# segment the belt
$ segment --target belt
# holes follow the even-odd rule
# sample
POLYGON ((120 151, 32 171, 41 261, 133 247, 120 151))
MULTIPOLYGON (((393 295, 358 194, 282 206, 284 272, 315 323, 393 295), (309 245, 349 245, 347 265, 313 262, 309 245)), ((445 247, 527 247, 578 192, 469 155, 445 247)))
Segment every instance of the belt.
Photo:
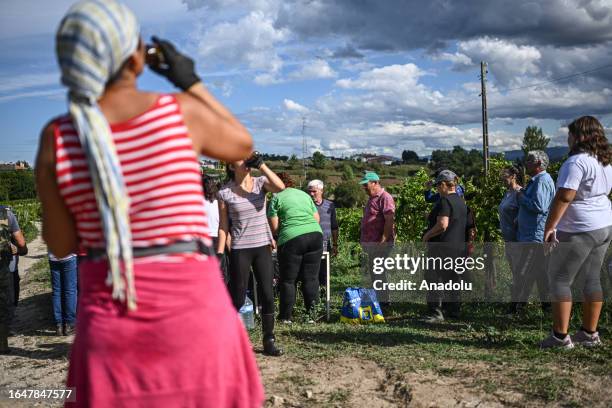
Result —
MULTIPOLYGON (((173 243, 166 245, 162 245, 140 248, 133 248, 133 257, 135 258, 159 255, 186 253, 201 253, 210 256, 216 255, 215 254, 214 250, 199 240, 193 241, 182 241, 173 243)), ((92 259, 106 258, 106 249, 87 249, 87 258, 92 259)))

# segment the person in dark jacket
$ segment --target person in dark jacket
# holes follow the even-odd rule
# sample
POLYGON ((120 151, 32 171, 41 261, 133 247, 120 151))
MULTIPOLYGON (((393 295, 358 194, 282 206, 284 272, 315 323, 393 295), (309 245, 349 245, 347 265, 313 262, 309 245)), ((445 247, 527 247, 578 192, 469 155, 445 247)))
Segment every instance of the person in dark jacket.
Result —
MULTIPOLYGON (((428 219, 429 228, 423 237, 423 241, 428 243, 428 258, 458 258, 467 256, 466 245, 466 232, 474 228, 471 216, 463 198, 456 193, 456 183, 457 177, 455 173, 449 170, 443 170, 438 175, 435 182, 440 198, 430 213, 428 219)), ((449 317, 458 317, 460 310, 460 292, 453 291, 428 290, 426 298, 428 307, 428 312, 423 319, 429 322, 436 322, 443 321, 445 314, 449 317)), ((437 266, 424 272, 428 284, 436 283, 457 282, 461 276, 454 268, 450 270, 437 266)))

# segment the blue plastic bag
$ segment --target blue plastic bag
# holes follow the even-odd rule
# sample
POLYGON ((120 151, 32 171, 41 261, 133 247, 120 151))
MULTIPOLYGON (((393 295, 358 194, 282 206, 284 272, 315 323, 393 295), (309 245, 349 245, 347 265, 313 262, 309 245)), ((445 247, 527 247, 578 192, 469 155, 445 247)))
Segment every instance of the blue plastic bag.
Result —
POLYGON ((341 321, 346 323, 355 324, 380 323, 384 323, 384 319, 380 305, 377 298, 375 289, 357 288, 347 288, 344 293, 343 304, 341 311, 341 321))

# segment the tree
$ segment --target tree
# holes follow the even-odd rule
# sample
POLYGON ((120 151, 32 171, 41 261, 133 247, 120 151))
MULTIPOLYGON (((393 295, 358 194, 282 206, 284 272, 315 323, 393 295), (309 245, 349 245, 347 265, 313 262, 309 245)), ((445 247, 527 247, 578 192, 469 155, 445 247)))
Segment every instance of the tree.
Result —
POLYGON ((315 179, 321 180, 324 184, 327 184, 327 175, 324 171, 318 170, 309 170, 306 175, 306 182, 304 186, 304 188, 306 191, 307 183, 308 182, 315 179))
POLYGON ((342 208, 350 208, 361 207, 365 203, 366 197, 362 187, 355 181, 343 181, 334 188, 334 202, 337 207, 342 208))
POLYGON ((321 152, 317 151, 315 151, 312 156, 312 164, 314 168, 319 169, 323 169, 325 166, 327 159, 321 152))
POLYGON ((419 157, 417 153, 411 150, 404 150, 402 153, 402 162, 405 164, 411 163, 415 163, 419 162, 419 157))
POLYGON ((549 143, 550 139, 545 137, 541 127, 533 126, 528 126, 525 131, 523 141, 521 148, 523 152, 525 158, 529 151, 536 150, 540 150, 545 151, 549 143))
POLYGON ((453 170, 458 175, 463 178, 478 177, 480 174, 482 167, 482 155, 480 151, 475 149, 468 151, 460 146, 455 146, 452 151, 444 150, 437 150, 432 152, 430 167, 432 170, 436 171, 441 168, 453 170))
POLYGON ((354 179, 354 174, 352 166, 347 163, 345 163, 342 168, 342 176, 341 176, 343 181, 350 181, 354 179))
POLYGON ((0 199, 7 200, 14 200, 31 199, 36 198, 35 182, 34 177, 34 172, 30 170, 12 170, 8 171, 4 171, 0 172, 0 199))
POLYGON ((296 168, 299 163, 298 159, 295 154, 292 154, 290 158, 287 161, 287 163, 291 169, 296 168))

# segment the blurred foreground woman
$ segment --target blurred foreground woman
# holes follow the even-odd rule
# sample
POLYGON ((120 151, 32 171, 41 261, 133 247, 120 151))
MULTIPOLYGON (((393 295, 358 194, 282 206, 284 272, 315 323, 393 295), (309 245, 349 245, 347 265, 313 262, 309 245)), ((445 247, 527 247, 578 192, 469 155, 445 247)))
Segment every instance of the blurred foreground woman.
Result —
POLYGON ((169 42, 154 40, 165 65, 153 68, 184 92, 177 94, 157 94, 138 91, 135 83, 145 66, 145 52, 136 18, 125 6, 114 1, 85 1, 75 4, 64 17, 57 32, 56 49, 64 86, 68 87, 69 114, 54 119, 43 129, 37 161, 37 186, 43 207, 43 235, 51 251, 60 258, 82 246, 89 254, 81 265, 81 290, 76 337, 72 348, 67 385, 76 388, 76 406, 101 407, 261 407, 263 391, 251 346, 223 284, 209 234, 197 154, 234 162, 250 155, 252 138, 238 121, 206 91, 194 71, 193 61, 177 52, 169 42))

